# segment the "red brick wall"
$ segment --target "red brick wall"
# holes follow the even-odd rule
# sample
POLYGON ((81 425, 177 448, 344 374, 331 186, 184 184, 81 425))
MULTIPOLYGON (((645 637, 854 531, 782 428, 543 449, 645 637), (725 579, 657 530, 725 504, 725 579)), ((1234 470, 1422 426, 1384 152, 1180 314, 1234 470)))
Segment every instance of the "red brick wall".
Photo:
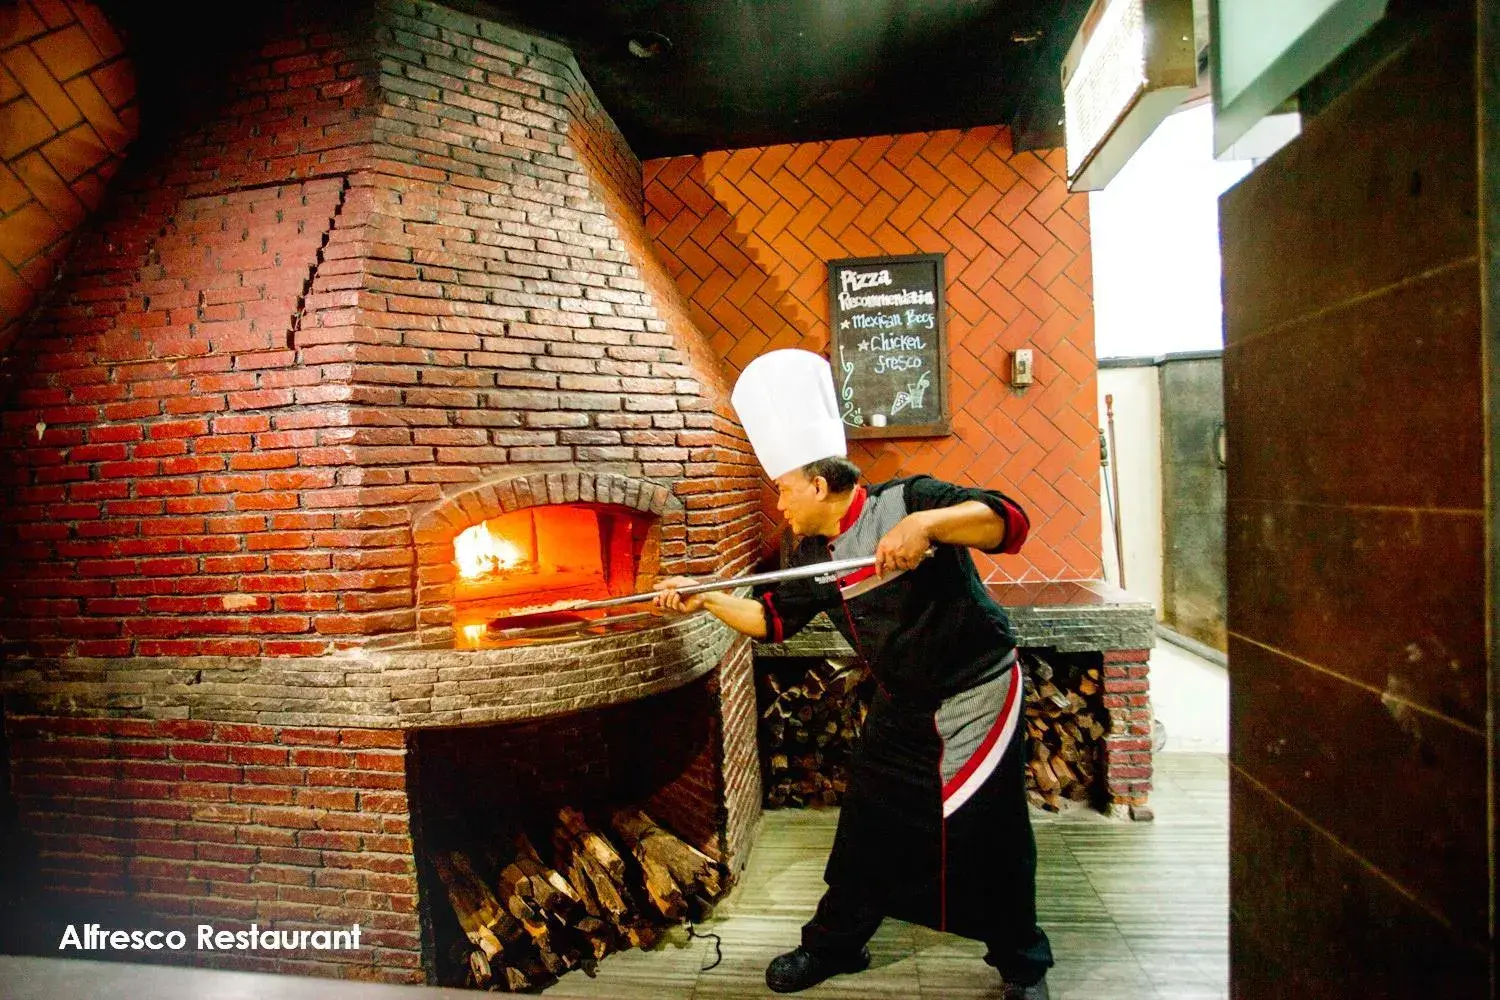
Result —
POLYGON ((760 550, 754 518, 759 506, 759 482, 752 452, 728 401, 732 386, 723 359, 690 311, 690 305, 662 263, 645 225, 640 167, 623 138, 595 101, 576 111, 570 135, 625 246, 657 316, 672 334, 688 376, 707 388, 715 406, 701 419, 693 419, 673 437, 667 433, 671 426, 647 428, 637 417, 622 435, 623 442, 654 446, 655 461, 647 471, 675 478, 692 475, 697 481, 676 483, 674 487, 690 517, 689 539, 700 545, 688 554, 696 560, 717 551, 720 571, 746 568, 760 550))
POLYGON ((100 9, 84 0, 69 3, 14 0, 0 7, 0 352, 6 349, 17 332, 21 318, 50 283, 78 227, 101 202, 107 185, 139 128, 134 71, 121 40, 100 9))
POLYGON ((268 37, 180 82, 194 106, 137 153, 108 215, 74 252, 71 278, 16 344, 0 442, 16 462, 0 474, 9 547, 2 629, 13 647, 51 655, 314 655, 416 625, 413 522, 424 510, 502 474, 587 468, 669 483, 688 509, 685 528, 663 539, 662 557, 671 568, 699 574, 745 566, 755 551, 755 489, 746 446, 727 409, 727 386, 639 225, 639 167, 564 49, 437 6, 379 7, 378 18, 333 4, 272 13, 268 37))
MULTIPOLYGON (((754 522, 746 444, 727 422, 727 390, 682 309, 651 295, 648 277, 656 262, 631 235, 632 200, 618 192, 639 191, 638 164, 564 49, 475 18, 423 5, 413 15, 387 8, 377 42, 382 64, 373 171, 366 181, 373 205, 355 328, 298 334, 351 361, 351 455, 362 489, 349 494, 352 505, 421 511, 487 482, 521 472, 611 471, 664 484, 681 498, 694 497, 684 522, 664 522, 660 559, 671 569, 701 574, 745 565, 753 550, 754 522)), ((411 623, 410 543, 398 544, 393 533, 358 553, 385 579, 367 595, 370 614, 350 623, 351 633, 403 630, 411 623)))
POLYGON ((85 655, 286 654, 319 652, 329 647, 313 616, 338 612, 360 566, 335 563, 334 547, 362 543, 371 524, 327 502, 348 463, 347 367, 292 347, 295 328, 347 322, 347 293, 323 269, 329 254, 324 242, 346 198, 340 166, 373 131, 357 121, 369 100, 357 61, 359 26, 325 20, 286 40, 248 40, 243 58, 182 79, 185 96, 219 110, 220 118, 162 106, 158 130, 132 156, 102 217, 73 249, 68 276, 44 312, 21 333, 7 367, 14 383, 5 400, 4 441, 16 461, 3 475, 8 542, 6 639, 36 650, 85 655))
MULTIPOLYGON (((159 125, 135 150, 106 213, 78 243, 56 297, 21 334, 7 365, 0 442, 11 461, 0 471, 4 653, 45 653, 105 681, 80 702, 46 702, 44 713, 141 712, 109 694, 139 661, 72 658, 244 654, 251 668, 279 675, 263 706, 287 711, 296 678, 262 656, 316 655, 415 625, 417 578, 413 524, 500 480, 607 480, 676 493, 661 508, 687 512, 664 523, 661 560, 676 572, 729 572, 749 564, 756 546, 756 484, 747 445, 727 410, 727 383, 639 223, 639 167, 562 48, 432 4, 348 8, 335 3, 282 5, 237 56, 181 72, 176 106, 156 108, 159 125)), ((176 918, 212 915, 289 926, 372 916, 375 946, 343 966, 251 957, 247 966, 370 977, 420 980, 403 743, 397 733, 219 724, 201 715, 240 717, 232 702, 195 706, 193 722, 7 716, 11 766, 24 826, 40 835, 39 886, 176 918)), ((705 741, 653 800, 705 843, 725 827, 718 687, 705 683, 693 712, 705 741)), ((247 661, 201 660, 184 673, 212 683, 247 661)), ((307 698, 331 712, 359 711, 315 683, 307 698)), ((7 679, 47 669, 20 654, 6 663, 7 679)), ((405 690, 419 693, 430 666, 422 664, 405 690)), ((526 689, 515 697, 551 698, 556 690, 526 689)), ((729 659, 744 669, 744 644, 729 659)))
POLYGON ((657 160, 644 164, 647 225, 658 253, 689 303, 689 313, 735 371, 769 349, 798 346, 823 352, 827 343, 826 263, 829 259, 923 252, 946 254, 950 396, 954 434, 946 438, 853 443, 851 454, 874 482, 920 471, 955 481, 997 486, 1021 499, 1033 517, 1033 536, 1020 558, 981 561, 990 580, 1098 577, 1101 573, 1097 422, 1087 201, 1065 191, 1062 150, 1014 153, 1006 129, 974 129, 766 147, 657 160), (1023 346, 1034 347, 1036 384, 1022 395, 1008 388, 1009 352, 1023 346))
POLYGON ((757 709, 751 643, 743 642, 726 657, 718 672, 718 683, 722 706, 721 733, 722 764, 726 818, 726 851, 733 867, 738 871, 746 862, 762 810, 762 780, 756 730, 757 709))
POLYGON ((1102 703, 1109 715, 1110 733, 1105 737, 1106 785, 1112 802, 1144 810, 1152 785, 1152 713, 1149 696, 1149 650, 1120 650, 1103 652, 1103 688, 1102 703))
MULTIPOLYGON (((704 685, 704 699, 684 699, 673 694, 653 699, 660 707, 656 719, 640 718, 643 725, 694 732, 705 725, 707 738, 688 766, 671 768, 678 772, 648 799, 646 807, 664 823, 704 851, 724 861, 736 873, 745 867, 753 841, 753 828, 761 813, 758 758, 753 723, 746 720, 754 711, 751 671, 751 644, 739 639, 704 685), (751 687, 751 702, 747 709, 743 692, 751 687)), ((652 749, 647 756, 662 759, 662 749, 652 749)))
MULTIPOLYGON (((403 734, 395 731, 279 728, 194 721, 68 719, 10 716, 6 721, 13 759, 13 789, 34 855, 36 878, 63 900, 53 912, 98 922, 102 912, 116 912, 144 926, 191 931, 196 922, 320 929, 360 922, 362 949, 325 953, 317 960, 250 953, 205 956, 215 967, 421 982, 416 885, 409 828, 403 734)), ((150 954, 153 960, 174 960, 166 952, 150 954)))
POLYGON ((726 840, 725 773, 722 765, 722 665, 700 683, 638 703, 644 710, 636 714, 638 728, 630 734, 640 756, 640 771, 652 775, 651 782, 657 786, 642 805, 653 816, 684 839, 717 858, 731 860, 726 840), (681 752, 685 744, 695 751, 689 756, 681 752))

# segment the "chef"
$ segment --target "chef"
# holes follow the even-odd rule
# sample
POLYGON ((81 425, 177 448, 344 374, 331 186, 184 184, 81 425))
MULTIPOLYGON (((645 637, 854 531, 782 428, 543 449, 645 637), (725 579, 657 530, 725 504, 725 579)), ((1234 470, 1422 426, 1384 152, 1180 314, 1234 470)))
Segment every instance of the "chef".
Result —
POLYGON ((1014 555, 1026 537, 1030 522, 1019 504, 998 492, 951 484, 920 475, 867 486, 849 461, 829 365, 821 356, 800 350, 777 350, 747 365, 731 398, 760 463, 779 491, 778 508, 797 537, 792 566, 875 555, 875 566, 840 577, 830 575, 782 583, 752 598, 717 592, 683 596, 675 592, 693 581, 675 577, 658 582, 657 605, 684 614, 704 609, 744 635, 774 643, 790 636, 823 611, 871 670, 877 685, 852 767, 825 876, 828 889, 802 933, 802 945, 770 962, 765 979, 776 992, 799 992, 835 974, 859 972, 870 963, 866 944, 886 915, 983 941, 1005 984, 1003 996, 1017 1000, 1045 1000, 1052 951, 1035 915, 1035 847, 1024 790, 1023 686, 1010 624, 981 581, 968 549, 1014 555))

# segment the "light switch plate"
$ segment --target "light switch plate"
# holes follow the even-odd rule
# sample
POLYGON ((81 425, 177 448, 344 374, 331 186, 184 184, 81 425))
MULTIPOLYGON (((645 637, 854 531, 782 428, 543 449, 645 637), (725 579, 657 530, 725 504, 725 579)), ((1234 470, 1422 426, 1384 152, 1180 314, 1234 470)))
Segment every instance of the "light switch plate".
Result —
POLYGON ((1015 351, 1013 355, 1012 363, 1011 384, 1017 387, 1028 386, 1033 383, 1033 349, 1023 348, 1015 351))

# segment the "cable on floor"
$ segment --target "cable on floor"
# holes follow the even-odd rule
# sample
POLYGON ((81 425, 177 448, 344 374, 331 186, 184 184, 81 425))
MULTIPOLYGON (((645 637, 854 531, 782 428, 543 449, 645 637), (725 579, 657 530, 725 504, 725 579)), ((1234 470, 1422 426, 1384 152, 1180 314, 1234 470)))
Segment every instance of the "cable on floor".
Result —
POLYGON ((690 922, 686 925, 690 939, 712 939, 714 943, 715 958, 712 964, 701 967, 699 971, 709 971, 717 967, 722 961, 721 937, 717 934, 710 932, 700 933, 696 932, 695 925, 690 922))

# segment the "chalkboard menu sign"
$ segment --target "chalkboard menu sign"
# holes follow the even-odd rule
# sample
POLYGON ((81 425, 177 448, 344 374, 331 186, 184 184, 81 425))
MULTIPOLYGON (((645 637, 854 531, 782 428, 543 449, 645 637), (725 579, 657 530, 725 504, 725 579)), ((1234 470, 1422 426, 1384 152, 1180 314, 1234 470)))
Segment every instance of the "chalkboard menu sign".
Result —
POLYGON ((944 261, 942 253, 829 261, 831 337, 830 354, 846 435, 852 439, 938 436, 950 433, 947 414, 944 261))

